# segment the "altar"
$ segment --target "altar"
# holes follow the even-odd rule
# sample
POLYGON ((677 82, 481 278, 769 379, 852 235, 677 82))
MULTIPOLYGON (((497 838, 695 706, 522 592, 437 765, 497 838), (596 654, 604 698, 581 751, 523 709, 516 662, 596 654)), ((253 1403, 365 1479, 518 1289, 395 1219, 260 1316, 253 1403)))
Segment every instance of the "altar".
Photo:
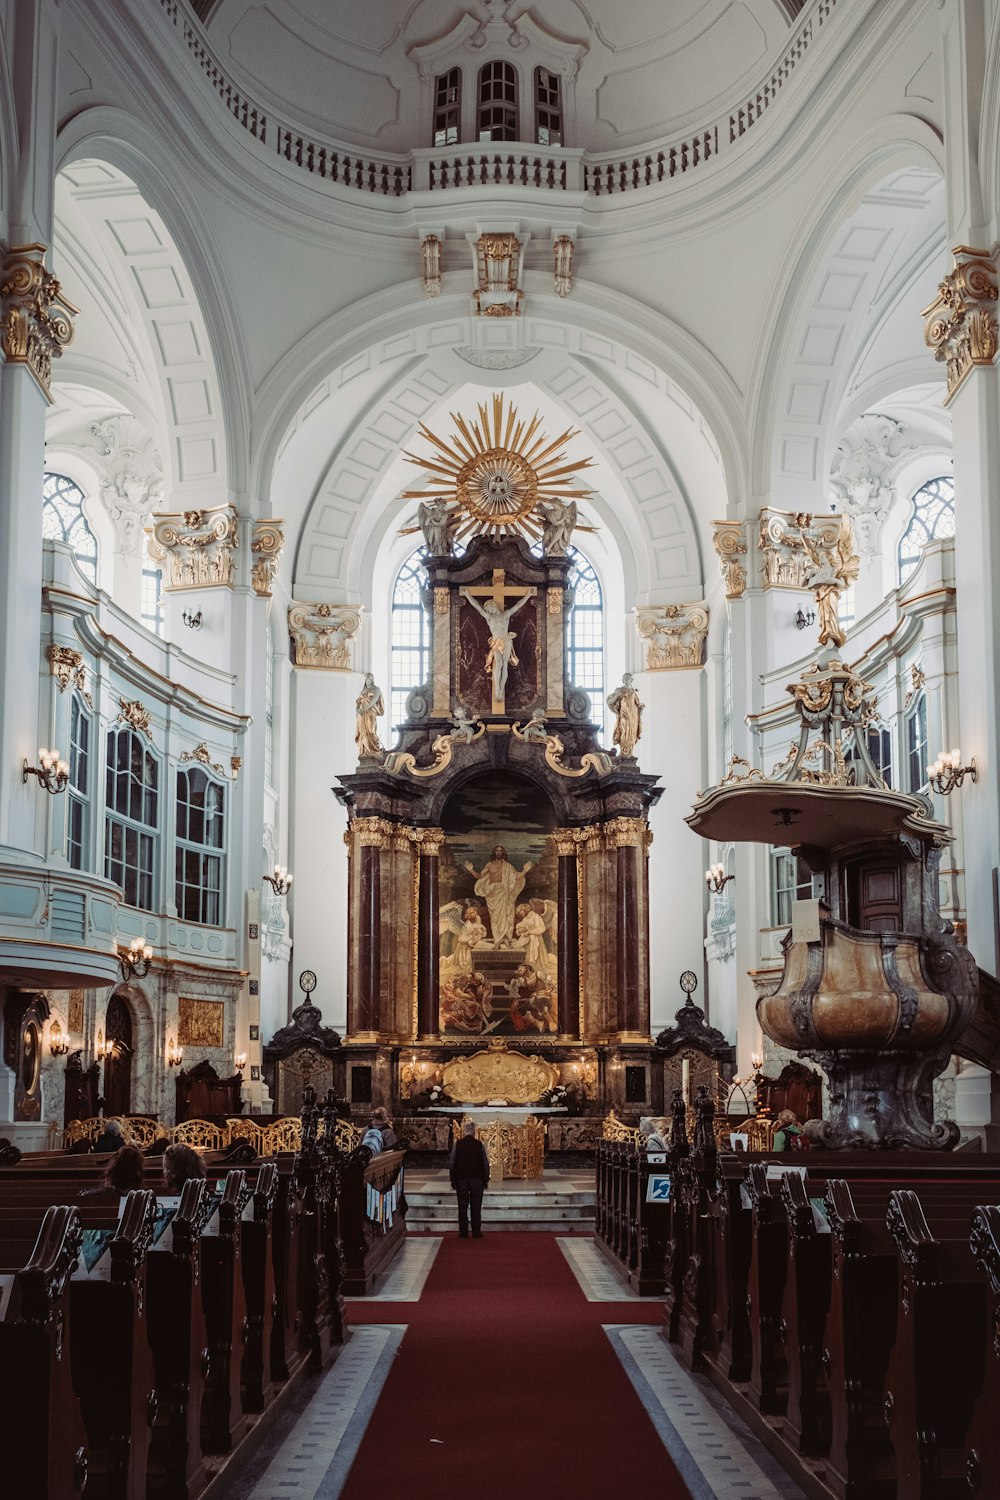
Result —
POLYGON ((565 1107, 536 1105, 532 1107, 488 1106, 441 1108, 431 1112, 452 1116, 452 1139, 460 1138, 466 1121, 472 1121, 476 1128, 476 1136, 484 1145, 490 1165, 491 1180, 498 1182, 507 1179, 531 1179, 541 1177, 544 1167, 546 1121, 539 1117, 567 1113, 565 1107))

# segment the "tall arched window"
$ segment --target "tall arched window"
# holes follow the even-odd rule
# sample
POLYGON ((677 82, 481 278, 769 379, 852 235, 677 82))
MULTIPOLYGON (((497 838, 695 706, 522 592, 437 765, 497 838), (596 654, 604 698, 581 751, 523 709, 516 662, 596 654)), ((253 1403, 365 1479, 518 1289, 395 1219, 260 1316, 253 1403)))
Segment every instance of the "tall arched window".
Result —
POLYGON ((562 146, 563 138, 562 111, 560 80, 557 75, 542 67, 537 67, 534 72, 535 100, 536 142, 546 146, 562 146))
POLYGON ((83 512, 84 492, 67 476, 46 472, 43 484, 43 538, 65 542, 72 548, 78 565, 86 577, 96 585, 97 581, 97 541, 83 512))
POLYGON ((107 735, 105 848, 105 877, 122 887, 127 904, 149 910, 154 910, 159 831, 158 760, 148 749, 138 732, 125 728, 112 728, 107 735))
POLYGON ((430 624, 420 595, 426 583, 426 574, 421 562, 422 551, 416 551, 403 565, 398 574, 393 592, 391 612, 390 663, 390 725, 395 728, 405 719, 406 697, 411 690, 427 681, 430 673, 430 624))
POLYGON ((575 548, 571 547, 566 552, 572 563, 567 579, 567 586, 574 591, 574 606, 569 613, 566 646, 566 670, 571 683, 586 690, 591 697, 592 715, 598 723, 605 720, 603 596, 599 579, 590 561, 575 548))
POLYGON ((477 96, 477 135, 479 141, 514 141, 518 139, 517 88, 517 75, 513 64, 501 61, 491 61, 479 70, 477 96))
POLYGON ((923 550, 931 540, 955 536, 954 479, 946 475, 928 481, 913 495, 911 503, 911 518, 899 542, 898 555, 899 583, 903 583, 919 563, 923 550))
POLYGON ((454 145, 459 142, 461 100, 461 70, 456 67, 435 79, 435 98, 433 122, 433 144, 437 147, 454 145))
POLYGON ((198 767, 178 768, 176 788, 176 849, 175 853, 176 901, 178 916, 184 920, 216 926, 222 925, 224 912, 223 893, 225 830, 225 786, 198 767))

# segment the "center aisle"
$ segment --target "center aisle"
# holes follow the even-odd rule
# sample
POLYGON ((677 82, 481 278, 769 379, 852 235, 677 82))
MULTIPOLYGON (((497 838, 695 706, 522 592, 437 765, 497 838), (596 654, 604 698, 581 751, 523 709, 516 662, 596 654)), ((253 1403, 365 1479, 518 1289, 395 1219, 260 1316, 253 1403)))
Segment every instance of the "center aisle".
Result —
POLYGON ((341 1494, 341 1500, 371 1500, 372 1493, 407 1493, 421 1500, 437 1495, 484 1500, 574 1500, 599 1493, 631 1493, 663 1500, 687 1500, 688 1492, 604 1333, 602 1323, 660 1323, 661 1303, 587 1302, 553 1234, 506 1232, 467 1241, 446 1235, 418 1303, 351 1303, 350 1323, 405 1323, 409 1325, 341 1494))

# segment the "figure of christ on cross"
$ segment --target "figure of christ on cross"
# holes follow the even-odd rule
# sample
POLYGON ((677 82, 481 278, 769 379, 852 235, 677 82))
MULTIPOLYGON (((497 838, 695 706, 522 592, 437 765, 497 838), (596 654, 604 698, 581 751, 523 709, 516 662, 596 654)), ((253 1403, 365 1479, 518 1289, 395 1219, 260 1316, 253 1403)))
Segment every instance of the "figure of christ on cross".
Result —
POLYGON ((489 650, 484 669, 492 675, 492 714, 502 714, 505 710, 505 695, 509 666, 519 662, 514 652, 515 634, 509 628, 511 618, 538 590, 533 586, 506 586, 504 569, 493 569, 493 580, 491 585, 461 588, 460 592, 484 619, 490 630, 489 650), (504 608, 509 595, 515 601, 508 607, 504 608))

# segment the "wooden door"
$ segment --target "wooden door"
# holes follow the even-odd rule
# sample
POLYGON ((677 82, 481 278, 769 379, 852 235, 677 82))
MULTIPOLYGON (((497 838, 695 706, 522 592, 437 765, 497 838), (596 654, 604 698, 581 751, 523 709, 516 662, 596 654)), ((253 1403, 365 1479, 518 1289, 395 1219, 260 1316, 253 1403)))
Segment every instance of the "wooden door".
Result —
POLYGON ((863 931, 890 932, 903 930, 901 872, 899 862, 883 858, 853 862, 846 872, 847 916, 848 924, 863 931))
POLYGON ((106 1020, 106 1043, 108 1054, 104 1066, 104 1113, 109 1116, 124 1115, 130 1113, 133 1049, 133 1032, 131 1016, 127 1003, 120 995, 113 995, 109 1001, 106 1020))

